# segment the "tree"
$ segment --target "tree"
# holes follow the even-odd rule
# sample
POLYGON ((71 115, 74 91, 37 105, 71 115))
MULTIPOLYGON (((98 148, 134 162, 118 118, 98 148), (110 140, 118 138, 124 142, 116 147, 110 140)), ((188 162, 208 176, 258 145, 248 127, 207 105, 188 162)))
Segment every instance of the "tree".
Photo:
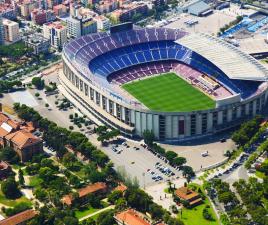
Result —
POLYGON ((155 138, 154 134, 152 130, 146 130, 143 132, 143 136, 145 144, 149 145, 147 146, 152 146, 155 139, 155 138))
POLYGON ((123 195, 122 191, 116 190, 114 191, 110 194, 108 196, 108 201, 114 204, 118 199, 123 197, 123 195))
POLYGON ((164 214, 164 211, 162 207, 154 203, 152 203, 149 207, 149 212, 154 220, 158 220, 161 219, 164 214))
POLYGON ((168 161, 173 162, 173 160, 176 156, 177 158, 177 153, 176 153, 172 151, 168 151, 165 153, 165 157, 166 157, 168 161))
POLYGON ((23 172, 20 168, 18 172, 19 184, 22 186, 24 186, 25 182, 23 174, 23 172))
POLYGON ((34 85, 37 89, 41 89, 40 90, 44 88, 45 85, 44 80, 43 80, 39 77, 36 77, 32 78, 32 85, 34 85))
POLYGON ((112 225, 116 224, 116 223, 113 216, 114 216, 114 212, 113 210, 110 210, 106 211, 102 213, 100 213, 97 219, 97 224, 100 225, 112 225))
POLYGON ((187 158, 181 157, 175 157, 172 161, 172 163, 176 166, 181 166, 187 162, 186 159, 187 158))
POLYGON ((7 147, 3 148, 0 152, 0 159, 4 161, 6 161, 10 163, 15 163, 19 161, 19 158, 16 153, 13 149, 9 147, 7 147))
POLYGON ((188 166, 183 166, 183 176, 186 177, 187 181, 188 182, 189 182, 191 178, 195 176, 195 174, 192 167, 188 166))
POLYGON ((6 197, 7 198, 11 199, 15 199, 21 196, 21 193, 18 187, 18 185, 15 180, 14 177, 9 177, 7 180, 3 181, 1 185, 1 189, 3 193, 6 197))

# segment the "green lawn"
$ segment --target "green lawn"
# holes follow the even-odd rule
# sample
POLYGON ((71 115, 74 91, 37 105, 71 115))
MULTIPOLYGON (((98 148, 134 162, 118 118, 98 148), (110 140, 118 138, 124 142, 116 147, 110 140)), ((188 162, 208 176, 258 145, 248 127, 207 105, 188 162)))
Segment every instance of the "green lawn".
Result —
POLYGON ((91 214, 99 210, 100 209, 95 209, 95 208, 88 206, 90 207, 86 207, 82 210, 76 210, 75 213, 76 218, 80 219, 81 218, 91 214))
MULTIPOLYGON (((182 213, 182 218, 180 214, 178 216, 185 224, 186 225, 218 225, 220 224, 212 207, 208 199, 206 198, 204 202, 203 200, 203 204, 197 206, 191 209, 189 209, 183 208, 182 213), (205 205, 209 205, 211 207, 208 209, 211 214, 212 214, 215 221, 209 221, 203 218, 203 209, 207 206, 205 205)), ((194 186, 198 186, 196 185, 194 184, 194 186)))
MULTIPOLYGON (((264 179, 266 177, 265 173, 257 170, 256 171, 255 175, 259 178, 264 179)), ((268 164, 268 159, 267 159, 261 164, 268 164)))
POLYGON ((36 176, 32 176, 28 179, 30 180, 29 184, 30 186, 35 187, 39 186, 42 181, 42 179, 41 179, 36 176))
POLYGON ((83 209, 77 210, 76 209, 75 214, 76 218, 80 219, 81 218, 91 214, 100 210, 103 208, 107 207, 110 205, 107 202, 101 201, 101 208, 94 208, 89 205, 86 205, 83 209))
POLYGON ((7 199, 4 195, 0 189, 0 203, 5 205, 9 207, 13 207, 17 204, 22 202, 26 202, 30 206, 32 205, 31 201, 24 196, 21 197, 17 199, 7 199))
POLYGON ((130 83, 124 84, 122 87, 134 97, 141 102, 147 107, 152 110, 157 111, 164 111, 169 112, 180 111, 184 111, 203 110, 215 108, 215 101, 197 89, 175 74, 173 73, 168 73, 161 75, 138 81, 134 81, 130 83))

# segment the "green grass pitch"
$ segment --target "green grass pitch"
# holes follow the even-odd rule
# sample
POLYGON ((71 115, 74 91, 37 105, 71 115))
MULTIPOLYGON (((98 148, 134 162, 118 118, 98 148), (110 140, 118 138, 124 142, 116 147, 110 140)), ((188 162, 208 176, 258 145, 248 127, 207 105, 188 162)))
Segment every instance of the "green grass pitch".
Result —
POLYGON ((142 103, 151 110, 157 111, 170 112, 184 112, 198 110, 205 110, 215 108, 215 101, 194 87, 178 76, 174 73, 168 73, 157 76, 138 81, 134 81, 130 83, 124 84, 122 87, 134 97, 142 103))

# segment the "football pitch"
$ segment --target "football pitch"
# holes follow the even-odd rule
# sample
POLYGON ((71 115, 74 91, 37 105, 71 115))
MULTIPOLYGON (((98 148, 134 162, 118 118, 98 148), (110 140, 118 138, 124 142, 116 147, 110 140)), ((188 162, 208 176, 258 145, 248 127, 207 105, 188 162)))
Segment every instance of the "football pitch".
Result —
POLYGON ((151 110, 157 111, 170 112, 184 112, 198 110, 203 110, 215 108, 215 101, 197 89, 192 86, 180 77, 173 73, 168 73, 157 76, 138 81, 134 81, 130 83, 125 84, 121 87, 142 103, 151 110))

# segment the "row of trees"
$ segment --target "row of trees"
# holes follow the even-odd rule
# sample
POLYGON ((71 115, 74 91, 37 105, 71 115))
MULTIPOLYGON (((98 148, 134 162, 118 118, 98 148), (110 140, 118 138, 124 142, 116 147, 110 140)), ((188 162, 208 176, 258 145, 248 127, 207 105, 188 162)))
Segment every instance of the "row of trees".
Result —
POLYGON ((100 126, 94 129, 94 130, 99 136, 97 140, 101 142, 101 143, 105 143, 103 142, 108 141, 114 138, 120 134, 120 131, 116 129, 109 130, 106 126, 100 126))
POLYGON ((262 225, 267 225, 268 223, 268 210, 265 205, 265 203, 268 199, 268 177, 266 177, 263 181, 263 183, 258 182, 257 178, 250 177, 248 183, 244 180, 240 180, 236 182, 235 182, 233 186, 235 187, 243 202, 246 207, 247 212, 250 214, 252 222, 255 224, 262 225))
POLYGON ((261 122, 263 121, 263 117, 259 116, 256 116, 255 118, 242 124, 238 130, 233 133, 232 138, 232 139, 237 145, 242 146, 243 146, 250 141, 250 140, 258 131, 260 127, 261 122))
POLYGON ((0 95, 2 96, 3 93, 13 91, 18 88, 21 88, 22 84, 22 82, 17 80, 11 81, 0 80, 0 95))
POLYGON ((237 198, 235 193, 231 191, 230 186, 228 183, 224 182, 219 179, 214 179, 210 182, 208 182, 204 185, 206 189, 208 194, 214 203, 218 202, 224 205, 225 210, 228 214, 224 216, 225 225, 241 224, 242 225, 251 224, 248 222, 250 222, 247 217, 247 212, 243 207, 243 206, 237 198))
POLYGON ((98 166, 103 167, 110 161, 107 155, 106 155, 95 147, 88 139, 83 133, 70 131, 65 128, 59 127, 56 123, 52 122, 47 119, 42 117, 38 112, 31 108, 25 105, 21 105, 18 103, 14 103, 14 109, 18 114, 19 117, 27 121, 31 121, 44 132, 43 137, 47 144, 55 149, 56 149, 58 157, 62 158, 65 153, 67 152, 65 146, 68 144, 75 147, 75 149, 89 159, 97 163, 98 166))

